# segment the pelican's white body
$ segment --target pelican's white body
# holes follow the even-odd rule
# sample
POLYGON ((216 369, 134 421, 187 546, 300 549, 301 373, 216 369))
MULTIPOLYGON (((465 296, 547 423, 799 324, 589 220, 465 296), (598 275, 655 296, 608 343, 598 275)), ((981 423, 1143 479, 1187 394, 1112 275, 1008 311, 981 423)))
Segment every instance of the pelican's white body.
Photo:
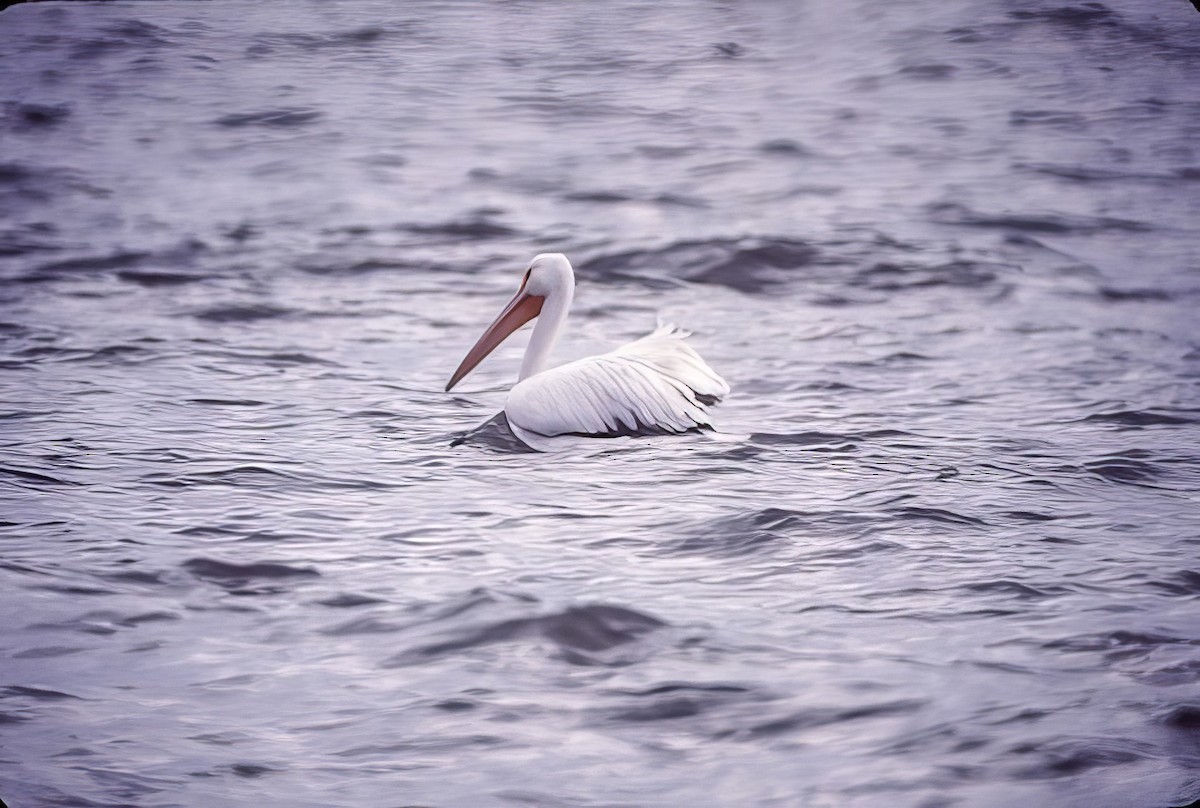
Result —
POLYGON ((678 433, 712 424, 707 409, 730 392, 727 383, 685 343, 686 332, 668 326, 610 352, 547 369, 548 360, 568 313, 574 290, 574 272, 566 257, 560 254, 540 254, 533 259, 522 293, 544 299, 524 357, 518 383, 511 390, 503 410, 514 433, 527 444, 541 449, 544 438, 565 435, 610 436, 624 434, 678 433))
POLYGON ((609 435, 684 431, 711 424, 707 407, 729 393, 728 385, 684 342, 685 333, 666 325, 647 336, 605 354, 585 358, 526 377, 511 390, 504 408, 511 427, 548 437, 565 434, 609 435))

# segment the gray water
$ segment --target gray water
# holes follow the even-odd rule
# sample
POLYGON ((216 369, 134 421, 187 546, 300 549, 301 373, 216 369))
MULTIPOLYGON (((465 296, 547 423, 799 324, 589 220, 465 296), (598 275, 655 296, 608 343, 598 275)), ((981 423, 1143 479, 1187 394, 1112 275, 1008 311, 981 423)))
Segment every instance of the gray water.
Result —
POLYGON ((938 2, 552 3, 33 3, 0 13, 0 386, 0 796, 11 806, 437 806, 926 806, 1178 806, 1200 798, 1200 325, 1200 17, 1187 2, 938 2), (721 434, 604 442, 566 454, 522 453, 500 434, 449 445, 502 408, 525 338, 506 344, 450 395, 441 388, 540 251, 564 251, 577 266, 578 293, 559 358, 601 351, 674 321, 734 389, 717 413, 721 434))

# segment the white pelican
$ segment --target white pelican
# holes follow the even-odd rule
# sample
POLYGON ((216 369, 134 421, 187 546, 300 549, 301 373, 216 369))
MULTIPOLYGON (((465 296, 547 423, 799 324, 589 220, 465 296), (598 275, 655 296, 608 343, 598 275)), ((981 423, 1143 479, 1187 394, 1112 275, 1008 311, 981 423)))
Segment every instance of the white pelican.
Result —
POLYGON ((572 266, 563 254, 538 254, 531 262, 514 297, 466 355, 444 389, 449 391, 514 331, 533 318, 538 318, 526 350, 517 383, 510 391, 503 410, 512 432, 524 443, 534 448, 544 448, 544 438, 567 435, 598 437, 676 433, 712 426, 707 410, 730 392, 727 383, 683 341, 687 334, 671 326, 661 326, 652 333, 612 351, 547 369, 548 359, 569 311, 575 284, 572 266))

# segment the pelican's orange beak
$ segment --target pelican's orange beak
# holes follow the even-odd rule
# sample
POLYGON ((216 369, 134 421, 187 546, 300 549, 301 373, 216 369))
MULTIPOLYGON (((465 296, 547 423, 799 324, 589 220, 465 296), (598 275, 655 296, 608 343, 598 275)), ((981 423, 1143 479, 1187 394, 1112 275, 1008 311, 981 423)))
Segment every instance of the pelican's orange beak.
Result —
POLYGON ((528 272, 516 294, 497 318, 487 329, 462 361, 444 389, 449 391, 512 333, 521 326, 539 315, 545 298, 526 293, 525 288, 528 277, 528 272))

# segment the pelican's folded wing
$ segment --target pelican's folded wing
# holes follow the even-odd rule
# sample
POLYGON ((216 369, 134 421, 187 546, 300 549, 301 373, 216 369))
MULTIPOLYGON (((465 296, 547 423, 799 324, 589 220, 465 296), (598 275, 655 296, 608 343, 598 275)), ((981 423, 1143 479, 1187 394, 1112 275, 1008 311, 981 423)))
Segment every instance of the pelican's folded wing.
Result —
POLYGON ((542 436, 570 434, 605 436, 676 433, 711 424, 707 409, 729 393, 729 385, 684 342, 685 333, 666 325, 649 335, 606 354, 586 358, 539 373, 520 382, 511 390, 505 409, 511 424, 542 436))

